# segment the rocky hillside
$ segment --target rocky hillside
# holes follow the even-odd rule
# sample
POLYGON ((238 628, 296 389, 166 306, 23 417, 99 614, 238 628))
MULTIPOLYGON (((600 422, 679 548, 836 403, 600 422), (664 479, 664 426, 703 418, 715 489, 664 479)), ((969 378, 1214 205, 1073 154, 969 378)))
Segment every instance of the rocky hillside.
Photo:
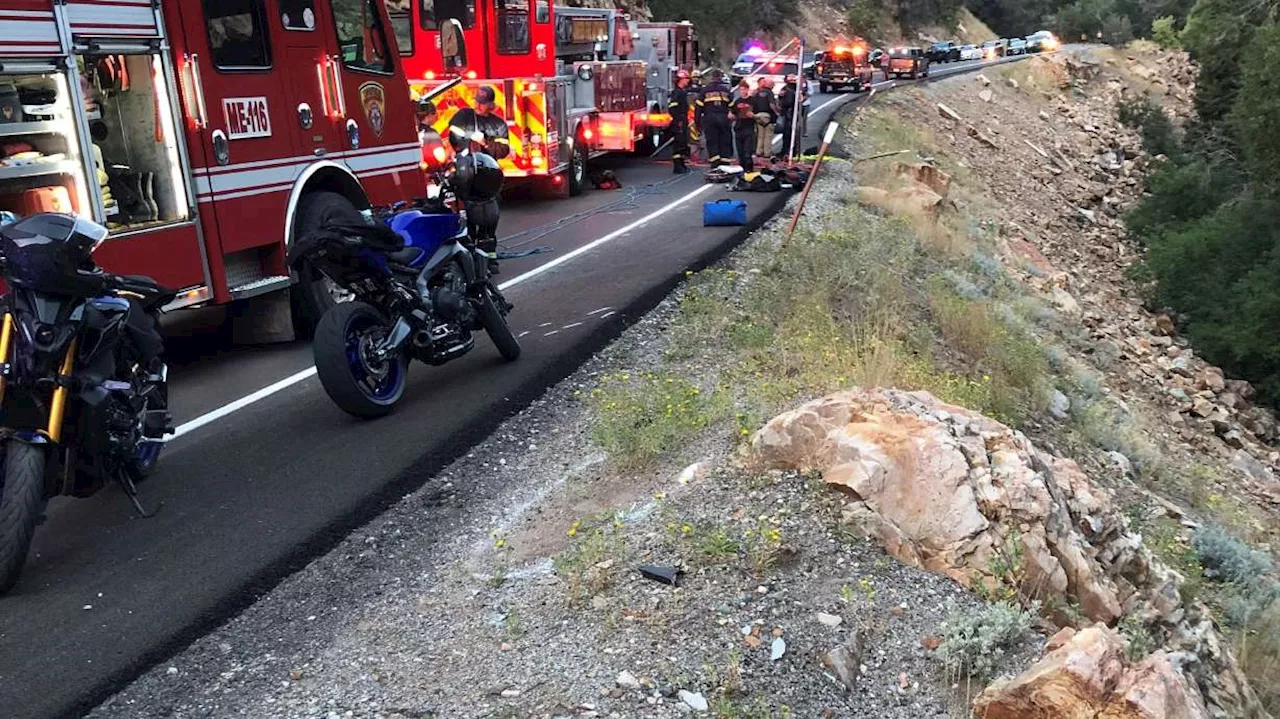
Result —
POLYGON ((885 94, 845 125, 793 238, 785 237, 786 218, 756 233, 721 265, 699 273, 606 351, 433 481, 235 619, 98 708, 92 717, 230 716, 433 717, 937 717, 1137 719, 1265 719, 1280 708, 1280 584, 1272 554, 1280 530, 1274 419, 1249 403, 1249 387, 1199 360, 1167 320, 1144 309, 1126 272, 1138 253, 1125 237, 1121 212, 1138 198, 1152 158, 1116 120, 1118 106, 1131 92, 1153 92, 1172 116, 1183 113, 1194 76, 1181 56, 1094 50, 1034 59, 885 94))

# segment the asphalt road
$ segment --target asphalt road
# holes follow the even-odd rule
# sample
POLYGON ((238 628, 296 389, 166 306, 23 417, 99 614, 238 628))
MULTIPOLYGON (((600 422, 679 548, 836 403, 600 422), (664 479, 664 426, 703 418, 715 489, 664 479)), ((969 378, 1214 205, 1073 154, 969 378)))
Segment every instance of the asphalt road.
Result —
MULTIPOLYGON (((701 172, 673 178, 669 164, 644 160, 608 159, 624 188, 560 201, 513 200, 504 207, 502 231, 509 249, 549 248, 547 252, 503 262, 504 290, 516 306, 509 319, 525 348, 520 361, 506 365, 484 337, 470 354, 441 368, 412 364, 405 398, 392 416, 373 422, 356 421, 333 407, 312 373, 310 347, 303 343, 254 348, 230 348, 217 333, 175 343, 171 398, 181 435, 167 447, 158 471, 142 488, 146 503, 164 505, 153 519, 137 519, 122 494, 112 489, 87 500, 55 500, 39 529, 25 573, 11 594, 0 599, 0 717, 76 716, 143 671, 224 620, 432 475, 580 364, 670 291, 686 272, 714 261, 780 208, 789 193, 748 195, 749 228, 702 228, 701 202, 727 196, 725 186, 704 184, 701 172)), ((827 118, 855 95, 818 95, 813 98, 806 148, 815 146, 827 118)), ((932 77, 973 70, 980 62, 935 66, 932 77)))

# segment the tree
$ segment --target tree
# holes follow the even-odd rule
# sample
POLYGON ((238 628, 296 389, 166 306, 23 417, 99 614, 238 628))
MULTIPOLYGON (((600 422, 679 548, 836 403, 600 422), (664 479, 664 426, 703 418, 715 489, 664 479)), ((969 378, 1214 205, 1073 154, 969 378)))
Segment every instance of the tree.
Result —
POLYGON ((1239 68, 1244 49, 1249 43, 1256 28, 1266 21, 1269 9, 1266 3, 1255 0, 1198 0, 1190 13, 1181 37, 1183 45, 1199 65, 1200 72, 1195 105, 1201 121, 1212 124, 1222 121, 1230 110, 1239 89, 1239 68))
POLYGON ((1244 54, 1239 73, 1240 92, 1227 119, 1231 134, 1242 149, 1241 157, 1253 186, 1259 190, 1274 193, 1280 189, 1280 126, 1280 26, 1273 24, 1258 29, 1244 54))
POLYGON ((1180 47, 1180 40, 1178 32, 1175 26, 1176 20, 1173 16, 1164 16, 1156 19, 1152 24, 1152 38, 1161 47, 1165 49, 1174 49, 1180 47))

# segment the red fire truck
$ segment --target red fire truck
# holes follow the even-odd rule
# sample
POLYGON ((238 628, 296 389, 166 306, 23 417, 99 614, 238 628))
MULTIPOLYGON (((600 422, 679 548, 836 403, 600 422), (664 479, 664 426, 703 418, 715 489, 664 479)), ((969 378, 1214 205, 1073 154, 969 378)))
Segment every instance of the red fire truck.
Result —
POLYGON ((461 26, 467 57, 462 66, 446 70, 438 52, 415 53, 404 60, 414 97, 428 95, 452 76, 462 76, 462 81, 435 99, 439 111, 436 129, 444 133, 454 112, 474 104, 475 92, 484 85, 496 91, 496 113, 511 127, 511 154, 500 162, 507 177, 543 179, 573 195, 584 189, 588 159, 608 152, 633 151, 651 134, 651 128, 670 124, 667 114, 651 112, 646 103, 646 63, 624 59, 632 52, 632 38, 626 16, 616 11, 553 7, 547 0, 405 0, 415 49, 440 47, 442 23, 456 20, 461 26))
POLYGON ((71 212, 107 224, 112 235, 95 257, 113 272, 145 274, 182 291, 175 306, 228 302, 293 287, 294 308, 304 320, 314 320, 333 300, 318 275, 291 279, 284 260, 291 239, 328 216, 346 215, 425 192, 408 86, 399 64, 396 29, 378 0, 0 0, 0 209, 19 214, 52 210, 71 212))

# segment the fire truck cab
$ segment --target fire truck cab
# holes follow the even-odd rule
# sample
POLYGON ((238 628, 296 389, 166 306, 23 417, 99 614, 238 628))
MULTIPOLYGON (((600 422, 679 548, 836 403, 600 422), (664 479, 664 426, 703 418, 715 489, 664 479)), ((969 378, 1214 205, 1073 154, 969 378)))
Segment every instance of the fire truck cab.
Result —
POLYGON ((445 68, 437 52, 415 53, 404 59, 414 99, 430 95, 455 76, 463 80, 434 98, 438 112, 435 129, 445 135, 453 115, 460 109, 475 106, 475 95, 480 86, 493 88, 496 99, 494 113, 508 123, 511 153, 499 162, 508 178, 543 180, 573 196, 585 189, 587 161, 606 152, 633 151, 650 133, 650 127, 670 120, 646 108, 646 66, 642 61, 628 59, 634 47, 626 16, 614 10, 554 7, 546 0, 405 0, 415 48, 438 49, 442 41, 441 25, 455 21, 461 28, 462 64, 445 68))
POLYGON ((410 198, 424 192, 411 106, 389 19, 379 0, 0 0, 0 209, 18 216, 44 211, 69 212, 104 223, 112 233, 94 257, 107 269, 121 274, 144 274, 182 291, 173 306, 230 302, 293 287, 294 316, 312 323, 334 301, 320 276, 292 277, 286 265, 287 246, 299 234, 334 214, 353 215, 375 204, 410 198))

